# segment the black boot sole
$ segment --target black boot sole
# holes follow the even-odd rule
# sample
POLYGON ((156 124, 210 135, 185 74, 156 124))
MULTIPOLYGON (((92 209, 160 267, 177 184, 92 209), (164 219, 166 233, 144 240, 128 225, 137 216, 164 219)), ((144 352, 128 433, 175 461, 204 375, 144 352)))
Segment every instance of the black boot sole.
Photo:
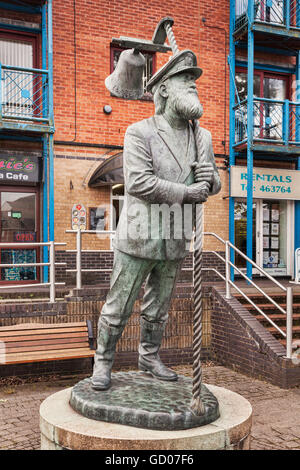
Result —
POLYGON ((178 376, 177 375, 173 377, 168 378, 166 377, 162 377, 155 374, 153 372, 142 366, 139 366, 139 370, 143 372, 146 372, 152 375, 153 377, 158 379, 162 381, 173 382, 177 381, 178 380, 178 376))
POLYGON ((102 386, 91 384, 92 389, 98 391, 103 391, 107 390, 111 387, 111 383, 106 386, 102 386))

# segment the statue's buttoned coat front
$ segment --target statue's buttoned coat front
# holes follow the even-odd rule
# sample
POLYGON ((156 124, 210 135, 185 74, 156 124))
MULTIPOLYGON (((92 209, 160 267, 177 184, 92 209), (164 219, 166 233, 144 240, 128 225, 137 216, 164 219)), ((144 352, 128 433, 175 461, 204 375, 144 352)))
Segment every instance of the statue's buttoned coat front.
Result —
POLYGON ((215 174, 209 195, 216 194, 220 189, 220 180, 214 157, 210 132, 200 127, 198 121, 189 124, 189 136, 187 149, 183 149, 175 137, 174 131, 162 115, 157 115, 129 126, 125 135, 123 157, 125 188, 125 200, 113 244, 115 248, 125 253, 142 258, 162 260, 179 260, 185 257, 188 252, 192 234, 192 216, 191 205, 184 202, 187 187, 194 182, 192 163, 197 161, 200 145, 204 146, 205 161, 213 164, 215 174), (194 137, 195 126, 198 127, 198 139, 194 137), (159 212, 163 215, 158 216, 159 212))

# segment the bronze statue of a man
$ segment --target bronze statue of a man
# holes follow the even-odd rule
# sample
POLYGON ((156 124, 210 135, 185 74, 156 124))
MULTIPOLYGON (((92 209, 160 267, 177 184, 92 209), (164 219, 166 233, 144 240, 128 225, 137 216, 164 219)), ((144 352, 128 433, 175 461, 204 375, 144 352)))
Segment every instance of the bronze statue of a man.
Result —
POLYGON ((165 366, 159 358, 159 351, 168 317, 168 310, 173 290, 182 261, 189 251, 189 247, 192 235, 190 230, 180 232, 183 236, 178 236, 178 228, 184 225, 184 209, 206 201, 209 195, 213 195, 220 191, 220 180, 214 157, 210 133, 199 126, 198 120, 202 114, 202 107, 199 101, 195 82, 203 71, 198 67, 195 54, 188 49, 175 54, 152 78, 146 86, 154 95, 155 112, 154 116, 129 126, 125 135, 124 152, 125 201, 114 241, 115 256, 110 289, 99 320, 98 331, 98 342, 92 379, 92 387, 97 390, 105 390, 110 387, 112 366, 117 343, 132 312, 133 306, 144 280, 145 287, 141 310, 141 332, 139 350, 139 369, 150 373, 159 380, 172 381, 177 380, 177 374, 165 366), (153 208, 162 206, 172 208, 169 217, 155 217, 154 223, 153 208), (200 145, 206 161, 197 162, 200 145))

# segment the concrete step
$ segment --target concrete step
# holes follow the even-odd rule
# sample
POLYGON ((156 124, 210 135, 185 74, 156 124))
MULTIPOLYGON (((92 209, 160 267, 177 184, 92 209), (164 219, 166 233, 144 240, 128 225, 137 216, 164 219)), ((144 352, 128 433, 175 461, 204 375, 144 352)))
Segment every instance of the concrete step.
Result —
MULTIPOLYGON (((271 327, 266 327, 266 328, 270 333, 274 334, 280 334, 276 328, 269 326, 271 327)), ((294 338, 294 333, 296 337, 298 333, 300 336, 300 326, 293 326, 293 336, 294 338)), ((284 326, 280 326, 281 329, 285 332, 286 332, 286 327, 284 326)))
MULTIPOLYGON (((268 313, 268 316, 274 321, 279 321, 281 320, 285 322, 286 320, 286 316, 283 314, 278 314, 268 313)), ((259 315, 254 316, 260 321, 268 321, 266 320, 265 320, 264 316, 259 314, 259 315)), ((293 320, 295 320, 296 321, 300 319, 300 313, 295 313, 297 314, 293 314, 293 320)))

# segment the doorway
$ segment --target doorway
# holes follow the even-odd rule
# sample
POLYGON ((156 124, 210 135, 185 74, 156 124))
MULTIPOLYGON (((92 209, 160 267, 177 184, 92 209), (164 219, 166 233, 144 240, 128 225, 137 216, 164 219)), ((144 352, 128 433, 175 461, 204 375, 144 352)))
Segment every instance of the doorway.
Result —
MULTIPOLYGON (((260 267, 273 276, 293 276, 294 230, 294 202, 286 200, 271 200, 255 199, 253 202, 253 249, 252 258, 260 267)), ((236 199, 235 204, 235 246, 246 255, 247 237, 247 203, 246 199, 236 199)), ((241 256, 236 253, 235 264, 242 270, 246 269, 246 260, 241 256)), ((259 270, 253 269, 253 274, 259 274, 259 270)))
MULTIPOLYGON (((11 244, 9 247, 4 247, 0 249, 0 260, 1 264, 22 264, 35 263, 39 262, 39 250, 30 243, 39 242, 39 222, 38 218, 39 214, 39 193, 37 188, 30 188, 0 187, 0 242, 5 242, 11 244), (29 245, 25 247, 18 248, 18 243, 25 243, 29 245)), ((25 282, 30 283, 39 280, 39 273, 37 268, 33 266, 13 266, 0 268, 1 274, 1 283, 20 283, 25 282)))

